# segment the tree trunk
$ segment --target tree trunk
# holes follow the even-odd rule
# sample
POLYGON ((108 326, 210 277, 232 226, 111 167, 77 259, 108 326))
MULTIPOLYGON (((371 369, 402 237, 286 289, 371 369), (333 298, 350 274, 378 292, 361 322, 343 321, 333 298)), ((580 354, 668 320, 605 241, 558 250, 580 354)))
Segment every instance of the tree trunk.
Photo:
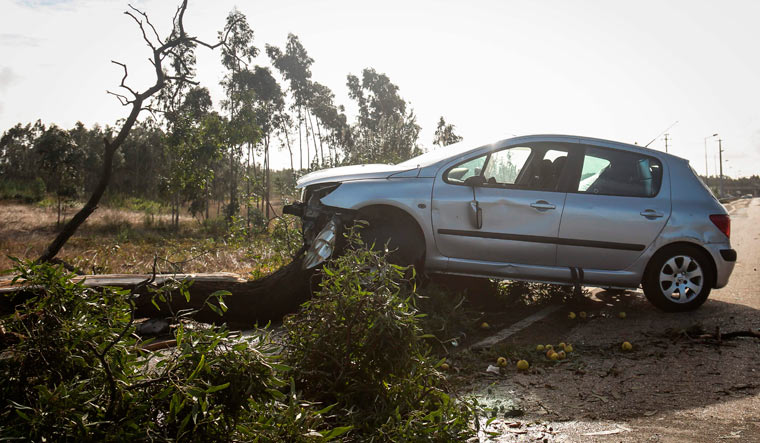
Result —
POLYGON ((269 137, 267 134, 264 138, 264 170, 263 174, 264 186, 264 194, 263 198, 265 207, 265 212, 266 220, 269 221, 270 193, 270 176, 269 153, 269 137))
MULTIPOLYGON (((320 165, 324 166, 325 162, 325 152, 322 148, 322 135, 319 136, 319 152, 317 152, 317 135, 314 131, 314 123, 311 119, 311 114, 308 110, 306 111, 309 116, 309 125, 311 125, 311 137, 314 141, 314 156, 319 155, 322 159, 320 165)), ((313 120, 317 120, 317 128, 319 128, 319 121, 315 116, 313 120)))
POLYGON ((299 107, 298 117, 299 121, 298 125, 299 139, 299 172, 303 170, 303 160, 302 143, 301 122, 301 112, 299 107))
MULTIPOLYGON (((209 323, 227 323, 230 327, 243 328, 250 328, 257 324, 263 325, 270 321, 279 323, 284 315, 296 312, 301 304, 309 299, 313 291, 318 289, 318 270, 302 270, 302 257, 297 257, 294 261, 270 275, 257 280, 247 281, 234 274, 211 274, 157 275, 154 285, 161 286, 169 279, 184 280, 194 280, 189 288, 190 298, 189 302, 179 293, 172 294, 170 311, 166 305, 157 300, 160 310, 152 304, 152 295, 140 283, 152 277, 151 275, 121 275, 87 276, 85 280, 85 286, 94 287, 118 287, 131 290, 139 286, 135 317, 140 318, 167 317, 181 309, 200 309, 193 317, 198 321, 209 323), (221 318, 206 305, 206 300, 218 306, 215 300, 207 298, 217 290, 227 290, 232 294, 223 298, 228 309, 221 318)), ((0 297, 0 311, 5 312, 13 312, 14 306, 22 300, 18 297, 0 297)), ((22 287, 13 287, 8 280, 0 282, 0 295, 11 292, 20 293, 24 292, 22 287)))

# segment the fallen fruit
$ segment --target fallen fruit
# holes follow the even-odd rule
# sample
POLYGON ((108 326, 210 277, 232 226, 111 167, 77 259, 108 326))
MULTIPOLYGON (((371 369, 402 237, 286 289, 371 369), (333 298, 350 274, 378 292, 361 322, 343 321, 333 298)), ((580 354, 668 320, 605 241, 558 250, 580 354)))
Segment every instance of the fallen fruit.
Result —
POLYGON ((517 363, 517 369, 521 371, 524 371, 528 369, 529 367, 529 363, 525 360, 519 360, 517 363))
POLYGON ((573 348, 572 345, 567 344, 565 348, 565 352, 569 353, 573 352, 573 348))
POLYGON ((553 345, 549 344, 547 344, 546 346, 545 344, 545 349, 548 350, 553 350, 553 345))
POLYGON ((536 346, 536 351, 543 352, 545 350, 545 346, 541 344, 540 344, 536 346))
POLYGON ((558 348, 562 348, 560 349, 565 350, 566 346, 567 345, 563 342, 561 342, 558 344, 558 348))
POLYGON ((620 311, 622 312, 619 312, 618 316, 620 319, 624 319, 628 316, 627 315, 624 311, 620 311))
POLYGON ((557 352, 551 351, 551 353, 546 356, 551 360, 555 361, 559 359, 559 355, 557 352))
POLYGON ((497 360, 497 365, 501 367, 506 367, 507 365, 507 359, 504 357, 499 357, 497 360))
POLYGON ((630 342, 626 341, 622 343, 621 348, 624 351, 631 351, 632 349, 632 345, 630 342))
POLYGON ((585 311, 581 311, 580 313, 579 311, 579 317, 582 319, 586 319, 587 317, 587 315, 585 311))
POLYGON ((448 371, 450 368, 449 364, 445 363, 442 363, 440 367, 440 369, 444 371, 448 371))
POLYGON ((566 358, 566 354, 565 351, 559 351, 557 354, 559 359, 562 360, 566 358))
POLYGON ((571 320, 576 318, 576 314, 574 312, 570 312, 568 315, 568 318, 571 319, 571 320))
POLYGON ((483 322, 483 324, 482 322, 480 326, 481 328, 482 329, 489 329, 490 327, 490 326, 487 322, 483 322))

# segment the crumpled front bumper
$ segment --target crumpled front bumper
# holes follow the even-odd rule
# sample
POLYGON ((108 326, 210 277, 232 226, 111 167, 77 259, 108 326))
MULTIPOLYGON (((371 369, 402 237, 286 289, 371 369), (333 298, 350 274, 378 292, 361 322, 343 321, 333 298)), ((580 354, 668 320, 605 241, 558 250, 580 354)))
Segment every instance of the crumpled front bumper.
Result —
POLYGON ((317 196, 312 196, 307 203, 298 202, 283 207, 283 213, 297 216, 302 219, 302 233, 304 244, 305 254, 302 264, 302 269, 312 269, 326 262, 333 254, 338 247, 344 225, 354 219, 355 211, 329 207, 322 204, 317 196))

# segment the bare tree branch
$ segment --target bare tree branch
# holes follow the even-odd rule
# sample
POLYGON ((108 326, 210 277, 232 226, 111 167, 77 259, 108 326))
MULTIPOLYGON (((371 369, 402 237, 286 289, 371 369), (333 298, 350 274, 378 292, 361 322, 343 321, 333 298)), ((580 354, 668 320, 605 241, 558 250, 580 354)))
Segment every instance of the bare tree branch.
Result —
POLYGON ((112 60, 111 61, 111 62, 122 67, 124 72, 120 85, 120 87, 125 89, 131 93, 135 96, 139 95, 135 92, 135 91, 125 84, 125 82, 128 76, 128 72, 127 67, 125 64, 112 60))
MULTIPOLYGON (((114 140, 104 139, 104 153, 101 174, 95 189, 87 202, 73 218, 64 226, 62 230, 46 249, 37 261, 42 262, 50 261, 56 256, 68 240, 96 209, 110 181, 114 155, 123 143, 143 110, 151 110, 144 105, 145 101, 164 88, 168 80, 180 84, 198 84, 191 77, 192 71, 180 60, 181 72, 168 78, 164 72, 162 61, 178 47, 197 44, 213 49, 226 43, 228 33, 218 43, 210 44, 202 41, 195 37, 188 36, 185 32, 183 20, 187 5, 187 0, 183 0, 175 15, 172 31, 166 40, 162 40, 146 14, 130 5, 130 9, 124 13, 132 18, 140 29, 143 39, 151 49, 152 55, 149 61, 153 65, 155 73, 155 82, 143 92, 138 92, 125 84, 128 72, 126 64, 112 62, 123 67, 124 74, 119 85, 134 95, 132 100, 124 95, 108 91, 108 94, 113 95, 125 106, 131 106, 130 112, 114 140), (146 32, 147 25, 156 37, 158 46, 151 41, 146 32)), ((182 59, 182 51, 176 54, 182 59)))
POLYGON ((128 106, 131 102, 127 97, 121 94, 115 93, 111 91, 107 90, 106 93, 115 96, 120 102, 123 106, 128 106))

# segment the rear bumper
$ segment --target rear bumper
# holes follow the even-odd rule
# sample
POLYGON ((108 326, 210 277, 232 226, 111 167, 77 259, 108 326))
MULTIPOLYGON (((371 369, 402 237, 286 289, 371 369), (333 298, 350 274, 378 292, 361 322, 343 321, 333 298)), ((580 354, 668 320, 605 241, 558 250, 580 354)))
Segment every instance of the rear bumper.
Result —
POLYGON ((737 255, 736 251, 732 249, 729 243, 720 243, 716 244, 712 243, 704 245, 711 255, 716 267, 716 278, 714 288, 721 288, 727 285, 730 276, 736 263, 737 255))

